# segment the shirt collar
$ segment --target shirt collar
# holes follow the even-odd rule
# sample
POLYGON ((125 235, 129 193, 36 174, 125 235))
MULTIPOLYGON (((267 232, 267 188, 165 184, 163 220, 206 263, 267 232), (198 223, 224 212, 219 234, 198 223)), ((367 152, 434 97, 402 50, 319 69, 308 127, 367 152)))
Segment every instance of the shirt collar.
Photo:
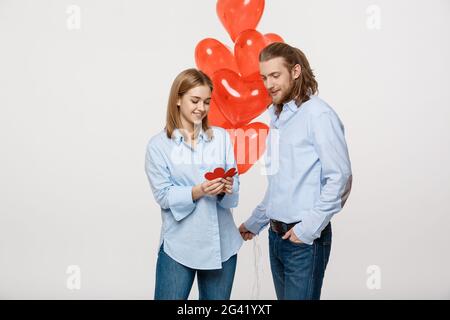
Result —
MULTIPOLYGON (((296 112, 298 108, 296 104, 295 100, 291 100, 288 102, 283 104, 283 107, 282 112, 286 110, 288 110, 294 113, 296 112)), ((276 107, 273 103, 269 108, 270 111, 269 114, 272 120, 277 120, 276 109, 276 107)))
MULTIPOLYGON (((184 139, 184 137, 180 130, 177 128, 173 131, 172 136, 173 140, 178 144, 180 144, 184 139)), ((207 142, 211 140, 211 139, 208 135, 203 129, 204 128, 200 128, 200 131, 198 136, 199 140, 199 141, 203 141, 207 142)))
POLYGON ((296 112, 298 108, 296 104, 295 100, 291 100, 283 105, 283 110, 286 106, 287 107, 293 112, 296 112))
MULTIPOLYGON (((203 128, 201 128, 199 133, 199 137, 202 141, 207 142, 209 142, 211 140, 207 133, 207 132, 204 131, 203 128)), ((212 130, 211 128, 208 130, 212 130)))

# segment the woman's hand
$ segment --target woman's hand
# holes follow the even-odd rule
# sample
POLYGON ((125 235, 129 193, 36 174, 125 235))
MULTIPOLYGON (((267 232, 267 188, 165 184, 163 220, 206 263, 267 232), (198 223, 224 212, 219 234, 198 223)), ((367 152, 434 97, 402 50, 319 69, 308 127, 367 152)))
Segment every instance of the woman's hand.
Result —
POLYGON ((224 192, 229 194, 233 193, 233 188, 234 178, 232 177, 227 177, 224 181, 225 185, 223 190, 224 192))
POLYGON ((200 184, 193 187, 192 190, 192 198, 194 201, 206 195, 209 195, 214 196, 219 194, 224 191, 223 190, 225 186, 225 179, 221 178, 217 178, 213 180, 207 180, 200 184))
POLYGON ((217 178, 215 179, 210 181, 208 180, 204 181, 201 185, 203 190, 206 195, 210 195, 212 196, 217 195, 222 192, 225 185, 225 180, 222 178, 217 178))

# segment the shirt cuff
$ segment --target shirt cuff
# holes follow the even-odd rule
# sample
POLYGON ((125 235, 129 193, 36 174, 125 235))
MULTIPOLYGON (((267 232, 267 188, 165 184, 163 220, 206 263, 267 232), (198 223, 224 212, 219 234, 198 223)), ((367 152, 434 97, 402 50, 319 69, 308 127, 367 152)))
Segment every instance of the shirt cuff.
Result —
POLYGON ((258 220, 252 216, 248 219, 248 220, 243 223, 247 230, 253 233, 253 234, 258 235, 264 228, 267 224, 268 223, 263 223, 258 220))
POLYGON ((179 221, 183 219, 195 210, 196 204, 192 198, 192 186, 175 186, 171 188, 169 198, 169 207, 176 221, 179 221))
POLYGON ((311 237, 313 236, 307 232, 300 222, 293 227, 293 231, 296 236, 304 243, 310 245, 312 245, 315 239, 315 238, 311 237))
POLYGON ((239 198, 238 187, 236 181, 233 185, 233 193, 229 194, 226 193, 219 196, 218 197, 219 200, 218 203, 220 206, 226 209, 234 208, 238 206, 239 198))

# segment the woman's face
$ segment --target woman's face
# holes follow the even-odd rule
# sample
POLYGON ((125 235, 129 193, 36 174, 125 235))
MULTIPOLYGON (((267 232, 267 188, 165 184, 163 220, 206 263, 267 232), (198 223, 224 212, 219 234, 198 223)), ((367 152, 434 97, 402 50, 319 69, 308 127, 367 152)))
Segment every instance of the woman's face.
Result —
POLYGON ((201 85, 203 86, 198 86, 191 89, 182 96, 178 101, 180 112, 181 119, 183 123, 190 125, 197 125, 201 124, 203 119, 207 114, 209 110, 211 97, 211 91, 209 87, 205 85, 201 85))

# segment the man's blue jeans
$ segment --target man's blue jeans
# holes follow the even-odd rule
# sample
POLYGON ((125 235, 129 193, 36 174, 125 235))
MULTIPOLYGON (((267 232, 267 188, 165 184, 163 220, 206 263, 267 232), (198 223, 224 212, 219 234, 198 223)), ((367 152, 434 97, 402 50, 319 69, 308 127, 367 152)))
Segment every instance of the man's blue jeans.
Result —
POLYGON ((319 300, 325 271, 330 254, 332 236, 331 223, 329 223, 325 229, 321 232, 321 237, 315 240, 312 245, 294 243, 288 239, 283 240, 281 235, 276 233, 269 228, 269 243, 270 261, 273 279, 277 297, 280 300, 319 300))
POLYGON ((226 261, 222 263, 222 269, 212 270, 198 270, 189 268, 181 264, 174 260, 163 251, 163 244, 159 251, 156 270, 155 300, 187 300, 195 277, 197 273, 197 278, 200 300, 226 300, 230 299, 231 291, 235 273, 237 259, 237 255, 232 256, 226 261))

